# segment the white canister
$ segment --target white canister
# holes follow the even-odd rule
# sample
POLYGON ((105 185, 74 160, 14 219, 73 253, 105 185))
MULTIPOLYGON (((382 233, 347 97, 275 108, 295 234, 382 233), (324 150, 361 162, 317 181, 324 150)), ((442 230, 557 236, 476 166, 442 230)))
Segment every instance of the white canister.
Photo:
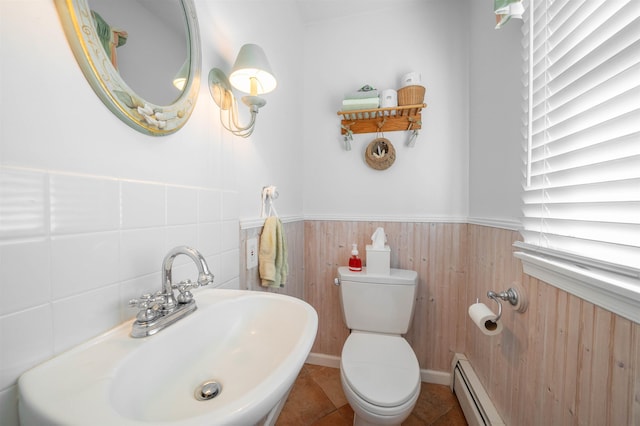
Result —
POLYGON ((398 106, 397 101, 397 91, 393 89, 386 89, 381 92, 380 99, 380 107, 383 108, 394 107, 398 106))
POLYGON ((402 76, 401 81, 401 87, 404 87, 414 85, 421 85, 421 73, 417 72, 411 72, 402 76))

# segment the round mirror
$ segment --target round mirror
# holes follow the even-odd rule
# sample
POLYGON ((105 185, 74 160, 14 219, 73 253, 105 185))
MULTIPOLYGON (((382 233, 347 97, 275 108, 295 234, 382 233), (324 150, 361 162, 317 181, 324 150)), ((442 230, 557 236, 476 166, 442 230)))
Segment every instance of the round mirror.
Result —
POLYGON ((135 129, 147 134, 160 136, 175 132, 185 124, 193 110, 199 89, 201 60, 200 51, 200 41, 195 8, 192 0, 89 0, 58 0, 54 1, 73 52, 85 76, 102 101, 124 122, 135 129))

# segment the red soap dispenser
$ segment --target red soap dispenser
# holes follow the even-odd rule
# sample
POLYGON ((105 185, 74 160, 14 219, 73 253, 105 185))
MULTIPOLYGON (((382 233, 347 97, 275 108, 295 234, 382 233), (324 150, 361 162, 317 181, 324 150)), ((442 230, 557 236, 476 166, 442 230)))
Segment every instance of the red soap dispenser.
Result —
POLYGON ((357 244, 353 243, 355 244, 352 244, 352 249, 351 256, 349 259, 349 270, 354 271, 362 271, 362 262, 358 255, 359 255, 358 249, 357 248, 357 244))

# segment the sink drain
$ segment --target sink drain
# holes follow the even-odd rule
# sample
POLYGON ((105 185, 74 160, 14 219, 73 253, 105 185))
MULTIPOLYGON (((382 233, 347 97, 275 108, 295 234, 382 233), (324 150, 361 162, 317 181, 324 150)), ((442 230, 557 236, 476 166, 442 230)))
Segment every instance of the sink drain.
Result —
POLYGON ((212 399, 219 395, 222 389, 222 386, 218 382, 210 380, 204 382, 195 389, 194 395, 197 400, 204 401, 212 399))

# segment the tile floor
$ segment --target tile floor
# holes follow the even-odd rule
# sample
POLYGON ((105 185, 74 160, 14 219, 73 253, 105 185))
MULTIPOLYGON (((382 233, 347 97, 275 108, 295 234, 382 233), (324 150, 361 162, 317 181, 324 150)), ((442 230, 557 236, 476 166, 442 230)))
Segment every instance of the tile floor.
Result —
MULTIPOLYGON (((351 426, 353 422, 353 412, 344 395, 340 381, 340 374, 339 369, 309 364, 305 364, 302 369, 275 426, 351 426)), ((432 425, 462 426, 467 425, 457 400, 450 390, 448 386, 422 383, 420 396, 412 414, 401 424, 405 426, 432 425)))

